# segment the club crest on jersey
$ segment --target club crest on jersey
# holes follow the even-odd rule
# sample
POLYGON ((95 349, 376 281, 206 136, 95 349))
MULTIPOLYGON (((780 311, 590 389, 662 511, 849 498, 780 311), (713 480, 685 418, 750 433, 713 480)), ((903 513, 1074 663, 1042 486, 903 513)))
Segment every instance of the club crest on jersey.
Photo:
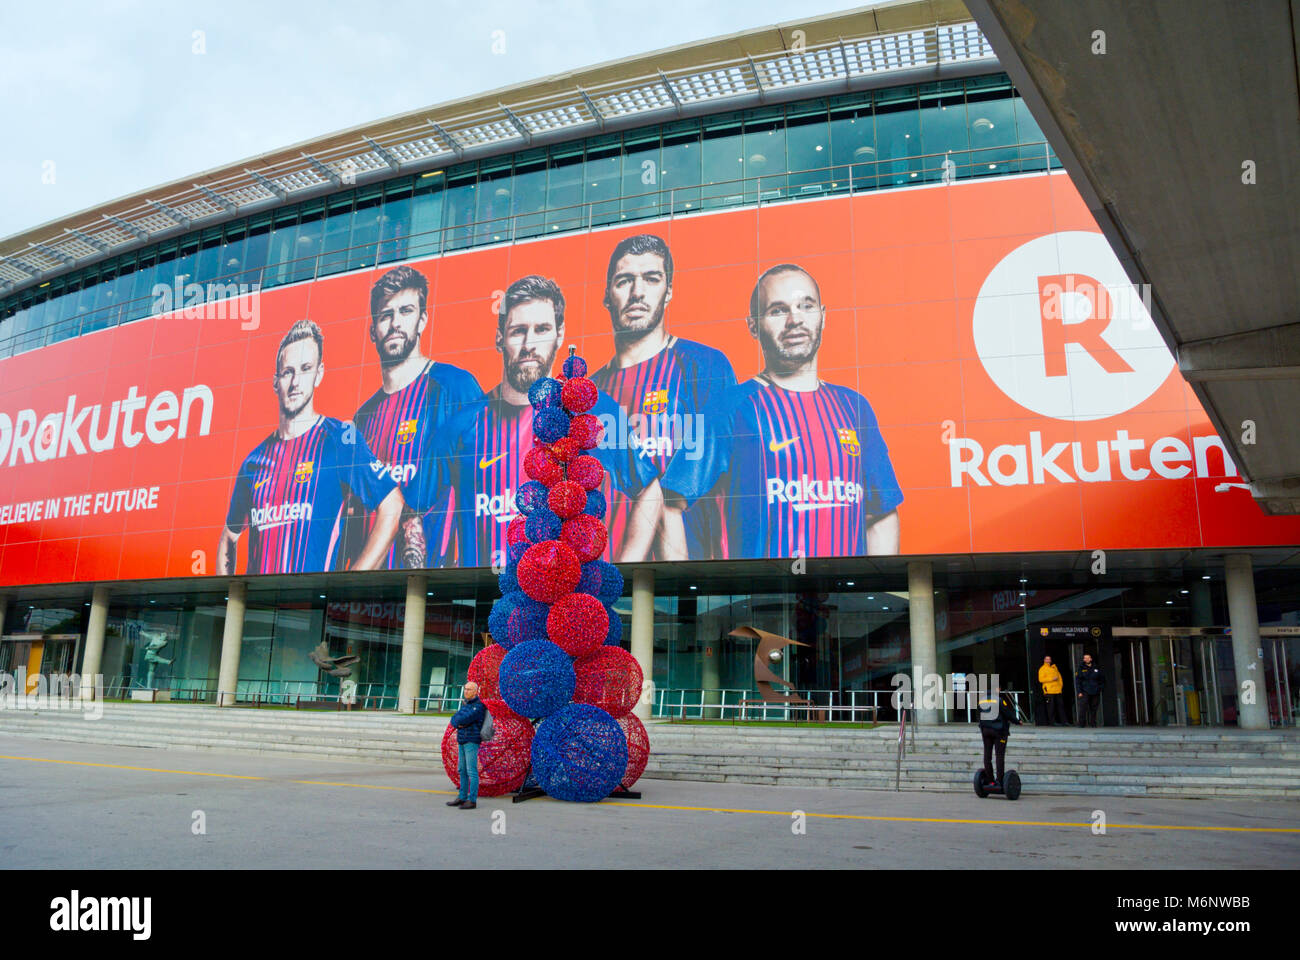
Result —
POLYGON ((294 474, 294 481, 298 483, 303 483, 308 481, 312 478, 314 461, 303 461, 297 464, 294 474))
POLYGON ((416 434, 418 423, 418 418, 401 421, 397 433, 397 442, 402 445, 410 443, 414 438, 416 434))
POLYGON ((855 428, 842 427, 837 429, 838 440, 844 452, 849 456, 858 457, 860 454, 860 447, 855 428))
POLYGON ((668 405, 668 389, 659 389, 646 391, 643 400, 642 413, 649 415, 658 415, 666 412, 668 405))

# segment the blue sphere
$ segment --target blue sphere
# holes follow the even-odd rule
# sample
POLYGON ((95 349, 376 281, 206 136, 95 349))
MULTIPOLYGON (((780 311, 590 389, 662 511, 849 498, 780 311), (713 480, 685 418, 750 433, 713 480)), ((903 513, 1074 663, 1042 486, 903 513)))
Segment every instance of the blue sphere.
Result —
POLYGON ((510 545, 507 547, 507 563, 516 565, 531 544, 529 541, 521 541, 510 545))
POLYGON ((506 565, 503 571, 498 577, 498 585, 503 597, 508 594, 520 592, 520 587, 517 577, 517 564, 512 563, 506 565))
POLYGON ((617 646, 621 646, 623 631, 622 619, 614 611, 611 605, 606 607, 609 620, 609 629, 603 645, 617 646))
POLYGON ((519 601, 506 622, 505 633, 506 638, 502 645, 508 650, 522 643, 538 640, 548 640, 547 629, 547 620, 551 605, 532 600, 525 595, 524 599, 519 601))
POLYGON ((536 481, 529 480, 520 485, 516 494, 516 505, 519 512, 529 517, 539 509, 546 509, 548 500, 549 492, 546 486, 536 481))
POLYGON ((531 748, 532 767, 539 786, 556 799, 580 802, 596 802, 609 796, 618 786, 626 773, 628 758, 626 739, 621 727, 604 709, 587 704, 571 703, 554 713, 537 728, 531 748))
POLYGON ((509 617, 519 602, 519 598, 526 598, 526 594, 520 593, 506 594, 496 600, 493 605, 488 618, 488 631, 496 642, 500 642, 500 638, 506 636, 509 617))
POLYGON ((527 518, 525 525, 525 533, 531 543, 540 543, 545 541, 558 539, 562 529, 563 521, 549 508, 543 507, 527 518))
POLYGON ((602 580, 600 568, 594 562, 582 563, 580 579, 574 590, 575 593, 597 595, 602 580))
POLYGON ((598 489, 588 491, 586 503, 583 512, 598 519, 604 519, 607 509, 607 502, 603 493, 598 489))
POLYGON ((595 595, 604 603, 608 605, 613 603, 622 596, 624 589, 624 579, 617 567, 607 561, 599 560, 593 562, 599 565, 601 572, 601 585, 599 590, 595 595))
POLYGON ((547 407, 536 413, 533 422, 533 430, 535 438, 543 443, 550 444, 567 435, 570 427, 570 415, 562 409, 554 407, 547 407))
POLYGON ((499 687, 502 698, 511 710, 523 717, 534 718, 549 716, 564 707, 572 698, 576 680, 576 676, 572 660, 561 648, 547 640, 532 640, 518 644, 506 654, 499 668, 499 687))
POLYGON ((573 378, 586 376, 588 369, 586 361, 580 356, 574 355, 565 359, 562 366, 562 371, 565 378, 573 378))
POLYGON ((530 387, 528 393, 529 401, 535 411, 540 412, 546 409, 560 407, 561 403, 562 384, 553 377, 544 377, 535 381, 530 387))

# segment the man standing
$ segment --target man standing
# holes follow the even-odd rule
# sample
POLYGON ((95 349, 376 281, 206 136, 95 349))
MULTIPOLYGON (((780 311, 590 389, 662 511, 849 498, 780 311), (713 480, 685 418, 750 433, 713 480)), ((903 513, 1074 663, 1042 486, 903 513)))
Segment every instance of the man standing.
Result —
MULTIPOLYGON (((356 412, 355 423, 362 436, 402 489, 408 506, 397 537, 381 565, 386 569, 427 567, 442 554, 437 547, 431 512, 453 506, 435 502, 436 478, 430 450, 434 436, 459 409, 483 396, 474 375, 453 365, 432 361, 421 352, 420 341, 428 324, 428 282, 423 274, 404 264, 385 272, 371 289, 369 337, 381 363, 382 386, 356 412)), ((353 544, 367 534, 374 521, 372 513, 356 519, 351 526, 359 529, 353 544)))
MULTIPOLYGON (((550 278, 534 275, 516 280, 507 288, 499 311, 495 345, 502 357, 502 381, 487 394, 453 415, 438 442, 437 464, 452 488, 457 506, 449 525, 454 535, 454 561, 461 567, 505 564, 507 524, 518 514, 515 497, 520 485, 528 479, 523 469, 524 457, 533 446, 533 412, 527 391, 538 380, 551 374, 552 365, 564 341, 565 298, 559 286, 550 278)), ((632 504, 625 538, 614 555, 621 562, 643 560, 650 550, 658 525, 662 499, 654 466, 633 447, 623 447, 607 436, 591 453, 605 466, 604 497, 621 496, 632 504)), ((605 422, 618 421, 617 408, 603 392, 591 412, 605 422)), ((445 544, 444 553, 452 556, 451 544, 445 544)), ((450 499, 440 494, 439 502, 450 499)))
POLYGON ((751 294, 748 328, 761 347, 766 366, 758 376, 735 389, 728 401, 730 421, 725 434, 710 433, 700 460, 675 462, 663 478, 666 504, 679 495, 689 505, 721 480, 731 557, 855 556, 897 554, 900 546, 899 504, 904 500, 875 416, 867 400, 855 390, 820 380, 817 361, 826 317, 817 282, 805 269, 793 264, 780 264, 762 273, 751 294))
POLYGON ((1096 727, 1102 689, 1104 685, 1104 675, 1094 664, 1090 654, 1084 654, 1082 665, 1075 677, 1075 687, 1078 692, 1078 726, 1096 727))
POLYGON ((374 516, 352 569, 375 569, 380 565, 394 538, 403 508, 402 494, 383 463, 377 460, 362 438, 350 437, 347 424, 314 412, 313 395, 323 378, 323 336, 317 324, 305 319, 295 323, 282 340, 277 353, 273 386, 279 402, 279 426, 244 460, 238 474, 218 548, 217 575, 226 576, 234 572, 238 538, 247 527, 250 533, 246 573, 322 572, 334 569, 346 494, 355 495, 374 516))
MULTIPOLYGON (((723 398, 737 381, 728 357, 716 349, 668 334, 665 313, 672 296, 674 263, 668 245, 659 236, 644 234, 625 238, 616 245, 609 258, 603 305, 609 314, 614 335, 614 356, 591 377, 623 410, 629 430, 635 431, 643 455, 660 478, 672 463, 700 455, 704 419, 716 415, 723 398)), ((727 556, 720 503, 705 496, 686 509, 684 503, 664 504, 662 529, 656 539, 653 558, 670 560, 723 558, 727 556)), ((611 554, 629 559, 652 559, 650 555, 632 558, 626 548, 634 542, 630 529, 634 503, 616 490, 608 514, 611 554)))
POLYGON ((1063 680, 1058 668, 1054 664, 1050 656, 1045 656, 1043 662, 1038 671, 1038 679, 1041 685, 1045 701, 1045 708, 1048 725, 1065 725, 1063 710, 1060 701, 1063 685, 1063 680))
POLYGON ((478 698, 478 685, 472 680, 465 685, 463 692, 464 703, 448 722, 456 729, 459 755, 458 769, 460 782, 457 798, 445 805, 467 809, 475 809, 479 786, 478 757, 482 728, 487 712, 485 704, 478 698))

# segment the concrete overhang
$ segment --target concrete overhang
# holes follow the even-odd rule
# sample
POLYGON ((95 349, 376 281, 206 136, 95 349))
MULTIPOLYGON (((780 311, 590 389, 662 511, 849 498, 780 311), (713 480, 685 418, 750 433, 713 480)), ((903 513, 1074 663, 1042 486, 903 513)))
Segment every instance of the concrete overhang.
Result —
POLYGON ((1300 0, 967 0, 968 7, 1060 158, 1135 285, 1149 285, 1153 319, 1265 513, 1300 514, 1300 139, 1300 0))

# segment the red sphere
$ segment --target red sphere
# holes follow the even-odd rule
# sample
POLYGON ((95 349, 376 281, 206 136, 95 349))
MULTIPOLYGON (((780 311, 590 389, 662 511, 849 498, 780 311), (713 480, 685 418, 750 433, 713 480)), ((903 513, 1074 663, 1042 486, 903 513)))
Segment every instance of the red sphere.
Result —
POLYGON ((650 750, 648 734, 642 722, 631 712, 617 720, 627 739, 628 755, 628 768, 621 785, 629 790, 639 780, 646 767, 650 750))
MULTIPOLYGON (((604 552, 608 541, 608 532, 602 523, 593 516, 583 514, 563 522, 560 538, 563 543, 568 545, 583 563, 599 558, 604 552)), ((522 585, 522 573, 520 579, 522 585)))
MULTIPOLYGON (((531 764, 532 724, 511 711, 501 700, 485 700, 484 702, 493 719, 496 734, 491 742, 481 744, 478 752, 479 790, 481 796, 499 796, 516 791, 523 785, 531 764)), ((441 745, 441 752, 445 772, 454 785, 460 788, 459 757, 456 729, 448 723, 441 745)))
POLYGON ((556 539, 534 544, 526 550, 518 565, 517 578, 521 588, 529 597, 543 603, 552 603, 573 591, 581 576, 581 562, 572 547, 556 539))
POLYGON ((592 455, 583 455, 577 457, 568 463, 567 472, 568 479, 577 481, 587 490, 594 490, 600 486, 604 478, 604 469, 600 462, 592 455))
POLYGON ((563 480, 558 482, 550 488, 548 499, 548 507, 562 519, 568 519, 582 513, 585 507, 587 498, 587 491, 575 481, 569 480, 563 480))
POLYGON ((562 463, 566 463, 578 456, 582 452, 578 441, 571 436, 565 436, 558 439, 548 447, 549 451, 554 458, 562 463))
POLYGON ((524 456, 524 471, 530 479, 540 482, 549 487, 554 483, 563 478, 564 472, 562 465, 545 446, 535 446, 524 456))
POLYGON ((562 404, 567 411, 574 414, 584 413, 592 408, 597 401, 599 393, 594 381, 585 376, 571 378, 564 381, 561 393, 562 404))
POLYGON ((467 679, 479 685, 479 697, 485 701, 492 700, 499 700, 498 677, 499 666, 506 653, 505 648, 498 643, 492 643, 475 655, 469 666, 467 679))
POLYGON ((609 631, 608 613, 597 597, 583 593, 572 593, 554 602, 547 619, 547 634, 550 640, 572 657, 584 657, 593 652, 604 643, 609 631))
POLYGON ((584 413, 573 418, 570 425, 569 436, 576 440, 582 449, 587 450, 595 448, 599 443, 604 429, 598 417, 589 413, 584 413))
POLYGON ((506 536, 508 545, 526 541, 526 524, 527 518, 521 514, 514 517, 507 526, 506 536))
POLYGON ((620 647, 601 646, 592 653, 575 662, 576 684, 573 698, 574 702, 590 704, 601 708, 617 719, 629 713, 635 706, 642 691, 643 672, 637 660, 626 650, 620 647))

